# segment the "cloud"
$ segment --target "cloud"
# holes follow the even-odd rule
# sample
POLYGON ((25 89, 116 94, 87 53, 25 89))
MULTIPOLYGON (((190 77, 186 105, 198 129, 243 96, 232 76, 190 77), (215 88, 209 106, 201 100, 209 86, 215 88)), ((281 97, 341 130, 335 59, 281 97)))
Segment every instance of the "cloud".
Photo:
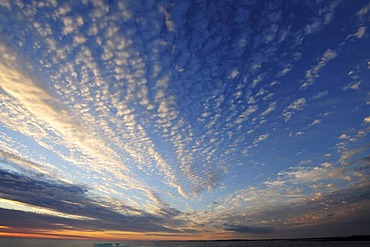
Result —
POLYGON ((342 87, 343 92, 344 91, 347 91, 349 89, 355 90, 359 90, 360 84, 361 86, 362 81, 357 81, 359 82, 352 82, 342 87))
POLYGON ((293 103, 287 107, 289 108, 287 109, 296 110, 294 111, 298 110, 302 110, 302 109, 306 104, 306 99, 304 98, 300 98, 296 100, 293 103))
POLYGON ((272 233, 273 231, 273 229, 268 227, 254 227, 246 226, 240 225, 242 226, 234 225, 230 225, 225 228, 226 231, 231 231, 239 233, 243 233, 258 234, 265 234, 272 233))
POLYGON ((92 132, 89 128, 77 121, 74 115, 67 111, 65 106, 36 83, 34 79, 15 69, 5 64, 0 64, 0 76, 3 82, 0 87, 5 92, 2 97, 6 97, 6 100, 10 106, 0 115, 3 124, 9 128, 33 139, 41 146, 45 147, 59 156, 73 163, 78 166, 83 167, 94 158, 94 166, 97 171, 107 171, 112 168, 111 173, 126 181, 133 180, 128 176, 129 170, 117 156, 116 152, 108 147, 105 141, 92 132), (82 154, 79 158, 63 154, 57 147, 60 143, 64 143, 66 148, 82 154), (111 164, 114 166, 121 164, 120 171, 127 171, 118 175, 113 167, 110 168, 105 164, 111 164))
POLYGON ((324 162, 326 163, 322 163, 321 166, 328 168, 328 167, 332 167, 332 163, 328 162, 324 162))
MULTIPOLYGON (((277 178, 265 181, 265 187, 260 185, 248 187, 235 192, 224 199, 224 201, 216 206, 220 210, 206 217, 209 224, 214 220, 218 224, 229 224, 230 228, 235 227, 235 231, 243 232, 243 226, 259 226, 263 228, 273 229, 276 232, 284 232, 290 229, 304 229, 308 231, 311 226, 319 227, 320 228, 327 224, 337 228, 337 231, 345 231, 346 225, 342 222, 348 222, 357 217, 361 217, 362 213, 353 211, 350 209, 356 205, 360 211, 365 213, 367 206, 366 200, 370 195, 370 188, 368 182, 364 182, 360 179, 353 179, 357 175, 361 178, 359 174, 352 176, 353 172, 360 168, 364 163, 354 163, 357 168, 344 169, 329 162, 325 162, 319 167, 310 168, 300 167, 280 172, 277 178), (327 215, 332 213, 336 215, 328 221, 327 215)), ((357 226, 353 221, 350 225, 357 226)), ((367 212, 365 217, 370 217, 367 212)), ((248 233, 248 227, 244 230, 248 233)))
POLYGON ((313 126, 321 123, 323 121, 320 119, 316 119, 310 124, 309 125, 309 126, 313 126))
POLYGON ((254 145, 265 140, 269 137, 269 134, 263 134, 261 135, 255 139, 253 143, 254 145))
POLYGON ((6 163, 9 163, 15 166, 17 166, 17 165, 23 168, 29 168, 34 170, 38 170, 42 167, 38 164, 34 162, 28 160, 24 158, 18 156, 11 153, 5 152, 7 151, 0 150, 0 160, 1 160, 6 163))
POLYGON ((230 74, 229 78, 230 77, 232 79, 233 79, 238 76, 239 72, 238 70, 233 70, 230 74))
POLYGON ((339 137, 339 139, 348 139, 351 137, 349 135, 345 134, 341 134, 339 137))
POLYGON ((163 12, 165 17, 165 21, 167 29, 171 32, 174 32, 175 29, 174 22, 172 21, 170 13, 166 10, 165 9, 163 6, 160 6, 161 13, 162 12, 163 12))
MULTIPOLYGON (((281 219, 284 224, 292 226, 296 228, 304 228, 308 230, 308 226, 322 227, 324 225, 329 224, 333 227, 339 228, 343 231, 347 226, 342 222, 347 222, 356 217, 359 217, 365 211, 362 211, 366 205, 363 200, 369 197, 369 187, 365 188, 361 188, 357 193, 353 188, 336 191, 336 192, 325 194, 318 193, 309 199, 293 204, 288 204, 265 211, 260 213, 260 217, 265 218, 274 217, 274 215, 279 215, 276 220, 281 219), (362 213, 351 213, 350 208, 356 205, 362 213), (330 219, 326 216, 332 213, 336 215, 330 219), (326 205, 326 209, 322 209, 321 205, 326 205)), ((363 217, 368 218, 370 215, 366 212, 363 217)), ((353 223, 351 225, 356 228, 357 224, 353 223)), ((275 226, 273 223, 271 227, 275 226)))
POLYGON ((85 220, 94 219, 77 215, 63 213, 43 207, 35 206, 28 204, 12 200, 4 199, 0 199, 0 203, 2 208, 7 209, 24 212, 37 214, 41 215, 45 215, 63 218, 73 219, 80 220, 85 220))
POLYGON ((289 73, 292 69, 292 65, 289 65, 286 67, 277 74, 277 77, 282 77, 289 73))
MULTIPOLYGON (((91 98, 89 86, 94 84, 101 86, 100 72, 90 49, 85 46, 77 56, 81 66, 80 71, 66 62, 53 80, 62 80, 67 83, 55 83, 56 94, 66 94, 64 100, 74 105, 73 111, 68 112, 66 106, 61 104, 57 98, 52 96, 31 78, 24 73, 11 68, 18 68, 15 59, 6 59, 7 63, 13 64, 4 64, 8 70, 4 67, 2 75, 6 83, 2 86, 12 99, 10 108, 17 114, 10 112, 3 116, 9 120, 3 122, 6 124, 12 121, 9 115, 26 117, 28 121, 20 121, 18 125, 14 125, 9 128, 34 138, 38 144, 45 147, 65 160, 78 166, 85 170, 91 170, 92 166, 88 164, 94 163, 93 173, 98 174, 110 173, 113 177, 118 177, 124 188, 131 187, 126 181, 132 181, 136 190, 141 188, 145 191, 149 191, 140 181, 133 182, 134 175, 126 176, 129 172, 114 148, 107 146, 107 140, 102 140, 101 136, 92 126, 100 126, 105 133, 104 139, 111 137, 111 133, 116 135, 110 139, 132 157, 144 165, 152 156, 156 160, 158 169, 167 176, 168 184, 183 192, 178 183, 172 179, 176 177, 173 170, 153 148, 153 144, 148 139, 145 132, 140 129, 132 116, 125 115, 127 126, 133 127, 136 132, 129 135, 126 132, 122 133, 118 128, 114 134, 108 124, 103 122, 106 118, 103 112, 100 121, 90 114, 91 108, 84 106, 80 107, 78 103, 79 99, 83 98, 85 102, 94 102, 91 106, 97 110, 108 100, 102 95, 101 101, 91 98), (126 142, 118 139, 120 134, 123 139, 136 139, 141 136, 141 141, 135 141, 146 147, 146 158, 126 142), (81 78, 79 87, 73 84, 79 74, 87 72, 88 70, 92 71, 96 81, 91 81, 91 76, 85 76, 81 78), (64 147, 73 155, 62 153, 57 146, 64 145, 64 147), (45 131, 36 134, 32 131, 34 123, 40 129, 45 131), (110 170, 106 164, 113 166, 120 166, 120 168, 110 170), (81 112, 80 121, 76 121, 75 114, 81 112), (96 147, 101 151, 96 153, 96 147), (14 84, 16 77, 18 84, 14 84), (86 123, 81 126, 81 122, 86 123)), ((73 37, 76 43, 79 44, 87 40, 79 34, 73 37)), ((110 124, 118 126, 122 125, 120 120, 111 119, 110 124)), ((4 52, 2 56, 12 57, 6 47, 2 45, 4 52)), ((123 112, 128 112, 126 108, 116 107, 123 112)), ((103 94, 109 95, 105 89, 101 88, 103 94)), ((118 105, 112 102, 111 106, 115 107, 118 105)), ((67 24, 75 23, 67 20, 67 24)))
POLYGON ((252 114, 258 110, 258 106, 256 105, 251 105, 249 106, 247 107, 249 108, 245 108, 245 110, 240 114, 239 115, 235 122, 236 124, 240 124, 246 120, 247 120, 248 117, 252 114))
POLYGON ((325 67, 330 60, 334 59, 337 55, 337 54, 334 50, 328 49, 329 50, 325 51, 321 58, 320 58, 318 63, 311 68, 311 69, 306 71, 305 79, 303 83, 301 84, 300 89, 304 89, 311 85, 313 85, 315 81, 320 75, 321 70, 325 67))
POLYGON ((370 146, 369 144, 354 148, 344 148, 341 150, 340 151, 340 159, 339 161, 343 164, 350 164, 351 162, 350 160, 359 155, 364 153, 364 152, 370 148, 370 146))
POLYGON ((303 109, 306 104, 306 99, 304 98, 300 98, 298 99, 297 99, 288 106, 283 112, 283 114, 282 114, 285 120, 285 122, 289 121, 289 120, 296 111, 298 111, 303 110, 303 109))
POLYGON ((31 228, 35 233, 39 229, 47 230, 56 229, 60 229, 60 224, 66 229, 103 230, 129 231, 138 232, 152 231, 157 232, 173 232, 175 231, 161 226, 167 221, 181 214, 180 211, 169 208, 165 208, 161 209, 160 214, 153 215, 126 205, 120 202, 115 208, 112 203, 108 209, 106 202, 88 198, 88 189, 75 185, 50 180, 48 177, 32 178, 23 175, 0 170, 0 191, 2 197, 14 203, 10 205, 31 205, 27 210, 11 210, 12 206, 7 209, 1 209, 2 225, 10 227, 31 228), (39 210, 42 214, 37 213, 39 210), (34 210, 26 212, 34 208, 34 210))
POLYGON ((365 15, 367 15, 370 9, 370 4, 365 4, 361 9, 356 12, 358 13, 356 13, 359 18, 361 18, 361 19, 365 17, 365 15))
POLYGON ((278 181, 282 181, 285 183, 300 184, 316 182, 323 179, 327 178, 328 174, 327 175, 327 170, 319 167, 309 168, 298 167, 298 168, 287 171, 281 172, 277 175, 279 176, 278 181))
MULTIPOLYGON (((144 9, 141 2, 72 1, 60 3, 56 1, 12 2, 2 1, 1 37, 4 44, 0 46, 0 108, 0 145, 4 146, 0 152, 1 168, 7 169, 2 189, 15 204, 23 201, 27 205, 90 218, 82 221, 49 215, 37 217, 34 213, 3 209, 2 216, 10 226, 23 227, 11 219, 24 218, 25 225, 45 226, 49 229, 73 227, 77 229, 151 231, 180 234, 186 232, 262 233, 268 229, 279 230, 278 217, 271 212, 294 211, 292 218, 282 213, 281 222, 286 222, 286 229, 304 223, 302 219, 323 218, 324 213, 313 210, 325 196, 350 184, 354 186, 367 175, 358 164, 368 162, 352 149, 338 148, 338 155, 346 158, 341 167, 334 154, 327 158, 327 166, 315 153, 310 162, 288 169, 291 163, 309 159, 303 156, 322 145, 307 145, 312 129, 286 124, 294 114, 305 109, 310 100, 321 99, 329 94, 325 83, 308 89, 319 78, 329 62, 342 50, 318 47, 307 39, 315 39, 321 35, 318 31, 332 22, 339 1, 312 4, 273 2, 226 3, 209 1, 205 4, 193 4, 187 0, 170 3, 146 2, 144 9), (293 88, 287 81, 295 80, 307 58, 317 57, 316 61, 305 69, 304 80, 298 80, 302 90, 292 99, 293 88), (286 105, 282 105, 282 118, 286 123, 283 127, 275 113, 281 103, 276 98, 287 98, 286 105), (229 183, 245 175, 239 168, 253 170, 242 183, 229 183), (204 208, 209 198, 221 203, 210 206, 207 213, 204 208), (291 152, 282 157, 280 151, 292 144, 291 152), (266 150, 257 148, 260 142, 271 140, 266 146, 266 150), (296 149, 304 145, 307 152, 295 155, 296 149), (287 25, 285 11, 294 10, 287 25), (282 139, 288 133, 299 138, 282 139), (268 173, 270 177, 260 183, 268 173)), ((354 24, 347 21, 342 30, 356 30, 351 41, 363 42, 367 37, 364 22, 354 24)), ((311 112, 312 106, 303 115, 314 125, 320 122, 323 115, 311 112)), ((362 89, 365 84, 352 77, 350 89, 362 89)), ((351 135, 346 144, 366 135, 364 128, 361 133, 351 135)), ((364 7, 357 16, 365 20, 368 10, 364 7)), ((331 109, 344 109, 340 103, 331 109)), ((336 25, 326 26, 336 32, 336 25)))
POLYGON ((6 8, 11 9, 11 6, 9 0, 5 0, 0 2, 0 6, 6 8))
POLYGON ((277 104, 278 103, 274 102, 272 103, 271 103, 267 109, 262 113, 261 112, 261 116, 264 116, 270 113, 275 110, 277 104))
POLYGON ((311 23, 306 25, 305 30, 305 35, 310 34, 316 32, 322 28, 324 26, 329 24, 332 20, 335 13, 335 8, 339 5, 340 1, 333 1, 330 3, 331 4, 317 10, 317 16, 313 16, 311 19, 311 23))
POLYGON ((365 34, 367 27, 365 26, 361 26, 361 28, 360 26, 355 34, 354 32, 354 36, 359 39, 363 38, 365 34))
POLYGON ((328 95, 329 93, 329 91, 327 90, 325 91, 319 92, 315 94, 312 96, 312 100, 314 100, 322 98, 328 95))
POLYGON ((67 35, 73 32, 78 29, 79 24, 82 25, 83 23, 81 20, 80 22, 73 18, 68 16, 69 17, 64 17, 62 22, 63 22, 64 25, 63 30, 63 34, 66 35, 67 35))
POLYGON ((370 123, 370 116, 365 118, 364 118, 363 122, 366 123, 370 123))

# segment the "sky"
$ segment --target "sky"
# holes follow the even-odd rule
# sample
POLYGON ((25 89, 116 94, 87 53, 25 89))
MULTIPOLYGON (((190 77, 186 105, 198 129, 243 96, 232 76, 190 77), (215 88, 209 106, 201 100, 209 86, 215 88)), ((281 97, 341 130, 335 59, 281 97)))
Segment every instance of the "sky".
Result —
POLYGON ((42 1, 0 0, 0 236, 57 238, 130 239, 228 239, 235 238, 258 239, 338 236, 370 233, 370 137, 370 36, 369 32, 370 2, 362 0, 287 1, 237 0, 110 1, 96 0, 42 1))

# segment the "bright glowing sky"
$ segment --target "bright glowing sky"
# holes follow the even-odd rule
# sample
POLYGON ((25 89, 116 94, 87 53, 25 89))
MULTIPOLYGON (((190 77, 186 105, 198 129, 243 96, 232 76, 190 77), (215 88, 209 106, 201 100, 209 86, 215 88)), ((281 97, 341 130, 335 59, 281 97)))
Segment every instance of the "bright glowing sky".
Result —
POLYGON ((370 234, 369 130, 370 126, 370 39, 368 28, 370 17, 370 1, 221 1, 135 1, 58 1, 54 0, 36 1, 0 0, 0 235, 25 236, 171 239, 230 238, 274 238, 370 234))

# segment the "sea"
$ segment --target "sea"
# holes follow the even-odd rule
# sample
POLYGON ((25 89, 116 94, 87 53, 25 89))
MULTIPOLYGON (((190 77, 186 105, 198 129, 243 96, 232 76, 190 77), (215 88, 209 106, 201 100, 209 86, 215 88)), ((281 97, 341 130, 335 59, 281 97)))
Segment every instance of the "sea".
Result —
POLYGON ((370 247, 370 241, 318 241, 296 240, 272 240, 264 241, 266 240, 250 241, 101 241, 79 240, 62 240, 15 238, 0 237, 0 247, 105 247, 109 246, 118 247, 124 246, 129 247, 295 247, 293 246, 303 247, 370 247))

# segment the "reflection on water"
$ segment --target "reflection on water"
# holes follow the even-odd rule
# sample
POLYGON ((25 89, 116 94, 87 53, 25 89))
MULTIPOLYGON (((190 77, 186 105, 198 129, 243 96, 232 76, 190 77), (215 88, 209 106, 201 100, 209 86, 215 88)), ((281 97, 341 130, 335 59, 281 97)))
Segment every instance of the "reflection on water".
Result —
POLYGON ((195 241, 185 242, 163 241, 96 241, 74 240, 59 240, 15 238, 0 238, 0 247, 92 247, 113 246, 120 247, 118 246, 135 247, 208 247, 280 247, 293 247, 297 246, 302 247, 332 247, 336 246, 343 247, 366 247, 370 246, 370 241, 355 242, 355 241, 348 242, 328 241, 290 241, 286 240, 272 241, 219 241, 211 242, 195 241))

